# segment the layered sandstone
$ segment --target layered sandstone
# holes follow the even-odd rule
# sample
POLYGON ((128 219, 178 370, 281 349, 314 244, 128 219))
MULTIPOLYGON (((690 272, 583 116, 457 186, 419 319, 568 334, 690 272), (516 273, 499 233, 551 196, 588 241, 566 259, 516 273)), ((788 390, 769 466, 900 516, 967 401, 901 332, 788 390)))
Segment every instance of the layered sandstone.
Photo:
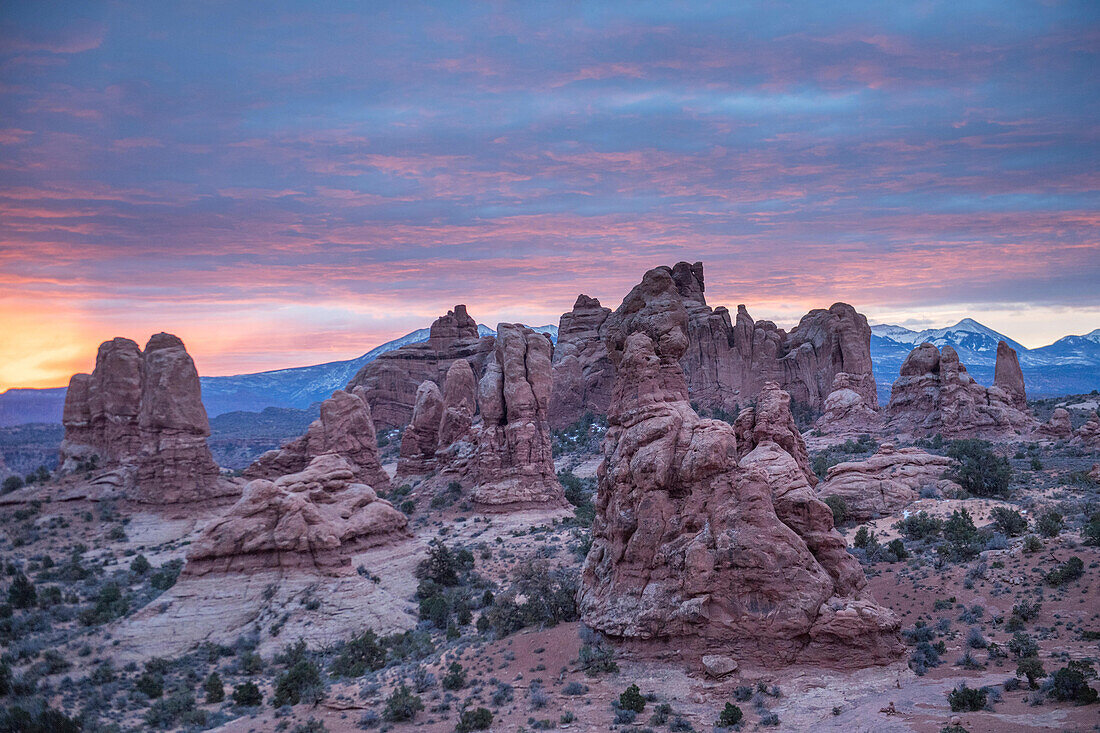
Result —
POLYGON ((552 389, 549 412, 550 425, 558 430, 575 422, 587 413, 606 414, 610 399, 611 387, 614 377, 614 368, 609 359, 601 329, 611 310, 601 306, 599 300, 582 294, 578 296, 572 311, 564 314, 560 318, 552 371, 552 389))
POLYGON ((144 352, 130 339, 118 338, 100 345, 93 374, 77 374, 71 379, 63 413, 65 432, 60 459, 63 472, 94 466, 115 468, 134 485, 126 487, 131 499, 161 504, 199 501, 236 492, 233 487, 222 481, 205 441, 210 429, 201 397, 199 378, 193 362, 179 337, 161 332, 151 337, 144 352))
POLYGON ((763 397, 736 427, 722 421, 701 418, 691 406, 681 358, 691 346, 689 314, 670 268, 652 269, 606 322, 608 352, 617 369, 609 411, 592 546, 585 563, 577 598, 584 623, 610 636, 647 645, 664 642, 687 654, 753 655, 754 661, 777 664, 799 661, 854 666, 890 661, 900 653, 897 618, 866 595, 864 574, 833 527, 831 510, 814 496, 811 477, 789 409, 789 399, 774 385, 762 385, 763 397))
POLYGON ((342 456, 352 468, 357 482, 365 483, 377 491, 389 491, 390 479, 382 468, 378 450, 377 437, 368 403, 361 387, 352 392, 338 390, 320 405, 320 417, 311 424, 304 435, 285 444, 278 449, 265 453, 242 473, 247 478, 274 478, 304 470, 315 457, 328 453, 342 456))
POLYGON ((1022 394, 1022 375, 1016 385, 1019 367, 1013 350, 1002 342, 998 348, 997 372, 1002 386, 984 387, 971 377, 951 346, 944 346, 942 351, 932 344, 921 344, 912 350, 902 365, 899 378, 895 381, 886 413, 889 428, 904 435, 921 436, 940 434, 947 438, 977 437, 995 440, 1014 438, 1035 427, 1034 421, 1026 411, 1018 407, 1022 394))
POLYGON ((374 546, 399 541, 410 536, 405 515, 377 495, 371 487, 356 481, 356 470, 344 457, 327 452, 313 458, 303 471, 279 477, 275 480, 257 479, 247 484, 241 497, 228 513, 206 526, 188 554, 185 573, 192 576, 213 573, 246 573, 261 569, 302 569, 329 572, 348 566, 352 554, 374 546))
POLYGON ((1040 425, 1035 431, 1037 436, 1056 440, 1069 438, 1073 433, 1072 419, 1069 411, 1063 408, 1056 408, 1052 413, 1050 418, 1047 422, 1040 425))
POLYGON ((346 387, 350 391, 362 386, 370 406, 375 424, 380 429, 401 428, 409 423, 416 403, 418 387, 426 380, 441 386, 452 363, 460 358, 469 361, 475 374, 480 374, 488 352, 492 347, 492 337, 479 338, 477 323, 468 314, 465 305, 456 305, 454 309, 431 324, 428 341, 408 345, 380 355, 362 368, 346 387))
POLYGON ((1027 411, 1027 403, 1024 379, 1017 352, 1004 341, 999 341, 998 344, 995 364, 994 387, 1000 389, 1005 395, 1009 404, 1019 410, 1027 411))
POLYGON ((816 489, 820 498, 836 497, 843 500, 847 508, 847 516, 859 522, 898 512, 919 498, 921 490, 927 487, 935 488, 941 493, 951 493, 961 487, 944 477, 944 473, 955 463, 951 459, 931 454, 914 447, 898 448, 885 442, 874 455, 865 460, 839 463, 829 469, 825 481, 816 489))
POLYGON ((814 424, 814 429, 819 434, 842 438, 852 438, 865 434, 877 432, 881 426, 881 416, 875 408, 867 402, 865 396, 847 372, 839 372, 834 378, 830 391, 824 402, 822 415, 814 424))
MULTIPOLYGON (((702 263, 681 262, 666 270, 676 286, 674 297, 686 313, 688 346, 680 360, 693 402, 708 410, 734 413, 754 400, 768 381, 778 383, 801 408, 820 412, 838 374, 847 373, 847 388, 856 393, 868 410, 878 409, 870 355, 870 329, 865 318, 845 303, 809 312, 789 334, 769 321, 754 321, 742 304, 733 318, 725 307, 713 308, 706 303, 702 263)), ((571 313, 563 315, 560 327, 551 410, 555 427, 563 426, 586 411, 604 413, 615 366, 606 360, 604 345, 607 314, 596 302, 581 296, 571 313)))
POLYGON ((417 387, 416 398, 410 422, 403 432, 401 443, 398 476, 429 472, 434 465, 435 453, 439 446, 438 437, 440 424, 444 411, 444 402, 438 386, 434 381, 426 380, 417 387))

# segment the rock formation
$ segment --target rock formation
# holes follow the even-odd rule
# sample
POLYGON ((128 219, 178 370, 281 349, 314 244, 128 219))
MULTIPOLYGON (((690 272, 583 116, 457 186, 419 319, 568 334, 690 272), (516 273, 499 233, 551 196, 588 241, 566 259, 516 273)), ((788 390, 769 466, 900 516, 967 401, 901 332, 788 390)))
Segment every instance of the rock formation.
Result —
POLYGON ((398 541, 409 536, 406 517, 388 502, 378 498, 372 487, 356 482, 356 470, 342 456, 326 453, 313 458, 305 470, 273 480, 257 479, 247 484, 241 497, 228 513, 206 526, 188 554, 185 573, 192 576, 213 573, 243 573, 266 568, 291 569, 313 569, 329 572, 349 565, 351 554, 378 545, 398 541))
POLYGON ((1070 441, 1071 446, 1084 448, 1088 450, 1100 451, 1100 414, 1094 414, 1089 420, 1075 431, 1070 441))
MULTIPOLYGON (((725 307, 712 308, 706 303, 702 263, 681 262, 666 270, 676 286, 674 296, 689 317, 686 332, 688 343, 681 360, 692 401, 706 409, 734 413, 752 401, 767 382, 776 382, 803 408, 820 412, 839 372, 848 374, 846 387, 859 395, 864 405, 873 412, 878 406, 870 356, 870 329, 865 318, 848 305, 839 302, 828 309, 811 310, 789 334, 768 321, 753 321, 744 306, 739 306, 735 319, 725 307)), ((573 311, 562 316, 555 367, 551 414, 554 427, 564 426, 587 411, 604 413, 615 366, 607 362, 604 346, 607 314, 596 302, 581 295, 573 311)))
POLYGON ((434 464, 435 453, 439 446, 438 438, 440 425, 444 412, 444 403, 438 385, 430 380, 426 380, 417 387, 416 398, 411 419, 402 436, 398 469, 398 475, 404 475, 429 472, 434 464))
POLYGON ((854 438, 861 435, 877 432, 881 427, 881 416, 876 409, 867 403, 863 394, 855 389, 851 376, 846 372, 839 372, 835 377, 829 393, 825 400, 823 414, 814 424, 815 433, 841 438, 854 438))
POLYGON ((550 407, 550 425, 557 430, 578 421, 585 413, 604 415, 607 411, 615 369, 609 360, 601 328, 611 310, 601 306, 599 300, 582 294, 578 296, 572 311, 561 316, 556 347, 554 353, 550 407))
POLYGON ((1034 421, 1029 414, 1016 406, 1022 395, 1022 376, 1020 386, 1013 386, 1019 373, 1018 363, 1012 367, 1016 354, 1005 345, 1005 350, 999 347, 997 373, 1001 382, 1014 391, 1010 393, 1000 386, 986 388, 971 378, 952 346, 944 346, 942 350, 926 342, 914 348, 907 357, 893 386, 890 401, 886 409, 888 427, 900 433, 913 436, 940 434, 947 438, 976 437, 996 440, 1015 437, 1034 427, 1034 421))
POLYGON ((817 489, 819 498, 838 497, 844 501, 849 517, 858 521, 864 521, 898 512, 920 497, 920 490, 926 487, 934 487, 942 493, 950 493, 960 488, 956 483, 943 478, 944 472, 955 463, 950 458, 930 454, 913 446, 899 449, 885 442, 874 455, 865 460, 839 463, 828 470, 826 479, 817 489))
POLYGON ((1063 408, 1056 408, 1052 413, 1048 422, 1042 424, 1035 430, 1036 436, 1058 440, 1069 438, 1073 433, 1072 420, 1069 411, 1063 408))
POLYGON ((668 644, 686 654, 753 655, 754 661, 771 664, 803 661, 850 667, 890 661, 900 653, 897 618, 866 595, 864 574, 833 527, 831 510, 814 496, 809 473, 798 448, 800 441, 785 398, 775 385, 763 385, 763 397, 736 428, 720 420, 702 419, 692 408, 681 359, 692 344, 688 309, 669 267, 649 271, 605 323, 609 356, 617 368, 609 411, 592 546, 585 563, 577 598, 583 622, 603 633, 641 646, 668 644))
POLYGON ((1100 463, 1094 463, 1088 475, 1094 482, 1100 484, 1100 463))
POLYGON ((456 305, 454 309, 431 324, 428 341, 410 344, 383 354, 363 367, 346 387, 350 391, 363 386, 377 428, 386 429, 403 427, 410 422, 417 397, 417 390, 426 379, 441 386, 452 363, 457 359, 464 359, 470 362, 475 374, 479 374, 492 344, 491 337, 479 338, 477 324, 468 314, 464 305, 456 305))
POLYGON ((994 386, 1004 392, 1010 405, 1021 411, 1027 411, 1027 403, 1024 379, 1017 352, 1004 341, 998 342, 995 366, 994 386))
POLYGON ((180 338, 161 332, 151 337, 143 353, 131 339, 117 338, 100 345, 93 374, 75 374, 69 384, 63 415, 65 430, 60 459, 62 472, 92 467, 115 467, 136 484, 128 492, 134 500, 162 504, 197 501, 235 493, 235 488, 219 480, 219 471, 206 444, 209 428, 197 371, 180 338))
MULTIPOLYGON (((464 360, 456 360, 448 370, 444 383, 443 394, 442 416, 439 422, 437 436, 439 445, 447 446, 459 440, 469 432, 477 407, 478 383, 468 362, 464 360)), ((416 424, 414 408, 413 424, 416 424)))
POLYGON ((265 453, 242 473, 247 478, 274 478, 304 470, 315 457, 331 452, 344 458, 355 473, 355 481, 369 485, 377 491, 389 491, 390 479, 382 468, 377 445, 377 438, 369 406, 361 387, 353 392, 338 390, 320 405, 320 417, 311 424, 304 435, 285 444, 281 448, 265 453))

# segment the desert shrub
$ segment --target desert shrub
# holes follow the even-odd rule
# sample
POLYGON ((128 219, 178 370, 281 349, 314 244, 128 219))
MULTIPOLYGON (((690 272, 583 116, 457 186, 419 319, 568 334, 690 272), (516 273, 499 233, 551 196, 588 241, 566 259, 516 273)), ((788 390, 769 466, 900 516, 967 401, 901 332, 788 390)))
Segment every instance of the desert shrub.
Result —
POLYGON ((1042 604, 1038 601, 1032 601, 1024 599, 1013 606, 1011 615, 1025 622, 1031 621, 1037 618, 1041 611, 1042 604))
POLYGON ((972 649, 984 649, 988 647, 988 641, 984 636, 979 627, 972 627, 968 633, 966 641, 968 647, 972 649))
POLYGON ((984 665, 979 662, 972 654, 970 651, 966 651, 965 654, 956 661, 956 665, 965 669, 972 670, 977 670, 984 669, 984 665))
POLYGON ((1049 538, 1053 538, 1058 536, 1064 528, 1064 519, 1063 515, 1055 510, 1049 510, 1041 514, 1036 521, 1036 530, 1042 537, 1049 538))
POLYGON ((224 685, 222 679, 217 671, 213 671, 206 679, 203 686, 205 694, 205 702, 209 704, 214 704, 222 702, 225 698, 224 689, 224 685))
POLYGON ((152 699, 161 697, 163 693, 164 678, 162 673, 146 669, 135 683, 135 689, 148 697, 152 699))
POLYGON ((846 503, 841 497, 833 496, 829 496, 824 499, 824 503, 831 509, 833 516, 835 526, 839 526, 847 519, 848 513, 848 508, 846 503))
POLYGON ((586 694, 589 690, 588 686, 576 681, 571 681, 562 688, 562 694, 570 696, 577 696, 586 694))
POLYGON ((604 673, 615 673, 620 670, 613 658, 613 650, 597 641, 595 642, 582 644, 579 653, 579 664, 587 676, 594 677, 604 673))
POLYGON ((1017 536, 1024 533, 1027 529, 1028 524, 1026 519, 1017 511, 1002 506, 998 506, 993 509, 991 514, 996 527, 1000 532, 1009 537, 1017 536))
POLYGON ((970 494, 981 497, 1003 497, 1008 495, 1012 472, 1008 459, 995 453, 990 443, 981 440, 968 439, 954 441, 947 447, 946 454, 957 461, 958 465, 946 471, 947 477, 954 481, 970 494))
POLYGON ((980 711, 986 707, 988 700, 988 692, 986 688, 970 688, 964 682, 948 693, 947 698, 952 712, 969 712, 980 711))
POLYGON ((441 680, 441 684, 444 689, 453 690, 457 690, 461 689, 465 686, 467 675, 465 670, 461 664, 456 661, 451 663, 447 672, 441 680))
POLYGON ((149 581, 151 586, 158 590, 167 590, 174 586, 183 567, 183 561, 179 559, 174 559, 167 562, 151 575, 149 581))
POLYGON ((37 593, 34 583, 27 578, 24 574, 20 572, 15 575, 8 590, 8 602, 12 608, 18 609, 31 608, 37 604, 37 593))
POLYGON ((339 677, 360 677, 368 671, 375 671, 385 666, 386 658, 385 649, 379 644, 377 636, 373 631, 368 629, 358 636, 345 643, 331 665, 330 670, 333 674, 339 677))
POLYGON ((1092 671, 1091 666, 1078 662, 1071 662, 1069 665, 1058 670, 1051 676, 1049 692, 1050 696, 1059 701, 1070 701, 1080 704, 1088 704, 1095 703, 1099 697, 1096 690, 1088 686, 1087 678, 1092 671))
POLYGON ((449 548, 441 541, 434 538, 429 544, 428 557, 419 563, 416 569, 416 577, 422 580, 430 580, 439 585, 448 587, 458 585, 461 574, 473 569, 474 557, 468 550, 462 549, 456 551, 449 548))
POLYGON ((617 725, 629 725, 635 722, 637 715, 637 713, 633 711, 619 708, 615 710, 614 723, 617 725))
POLYGON ((619 706, 621 709, 628 710, 638 713, 643 712, 646 704, 645 698, 641 695, 639 687, 635 684, 631 684, 619 697, 619 706))
POLYGON ((1096 546, 1100 545, 1100 510, 1091 514, 1082 530, 1082 539, 1084 544, 1090 546, 1096 546))
POLYGON ((1032 657, 1037 657, 1039 652, 1039 646, 1031 636, 1023 632, 1016 632, 1006 645, 1016 660, 1032 657))
POLYGON ((383 716, 388 721, 397 722, 413 720, 418 712, 425 708, 419 696, 416 695, 402 682, 394 689, 386 700, 383 716))
POLYGON ((50 708, 41 701, 32 701, 0 709, 0 731, 18 733, 79 733, 85 728, 80 720, 70 718, 62 712, 50 708))
POLYGON ((1041 661, 1035 656, 1030 656, 1019 660, 1015 673, 1017 678, 1025 676, 1031 689, 1037 689, 1038 687, 1036 680, 1046 676, 1046 672, 1043 668, 1041 661))
POLYGON ((874 544, 877 544, 877 540, 873 531, 866 526, 861 526, 857 531, 853 540, 853 546, 862 549, 866 549, 874 544))
POLYGON ((1038 552, 1042 549, 1042 542, 1034 535, 1029 535, 1024 539, 1023 550, 1024 552, 1030 554, 1038 552))
POLYGON ((181 723, 188 723, 201 725, 205 723, 205 713, 196 709, 196 702, 192 694, 185 692, 180 692, 154 702, 144 716, 146 725, 152 728, 165 729, 175 728, 181 723))
POLYGON ((473 710, 466 710, 461 713, 459 721, 456 727, 457 733, 465 733, 476 730, 485 730, 490 728, 492 724, 493 718, 492 712, 483 707, 479 707, 473 710))
POLYGON ((533 709, 541 709, 547 706, 550 701, 550 697, 545 690, 541 680, 535 679, 530 685, 528 691, 528 701, 533 709))
POLYGON ((1047 584, 1055 587, 1060 586, 1078 579, 1083 576, 1084 568, 1083 562, 1079 557, 1075 556, 1060 564, 1045 575, 1044 579, 1047 584))
POLYGON ((13 475, 5 478, 0 488, 0 493, 6 494, 24 487, 24 482, 21 477, 13 475))
POLYGON ((955 510, 943 526, 943 535, 945 542, 937 547, 937 552, 948 559, 959 561, 966 561, 974 558, 982 551, 983 543, 980 534, 976 528, 968 511, 964 508, 960 510, 955 510))
POLYGON ((730 727, 739 724, 743 717, 743 713, 739 707, 731 703, 727 702, 724 708, 719 715, 716 725, 724 727, 730 727))
POLYGON ((941 664, 941 660, 940 655, 935 646, 927 641, 919 641, 910 656, 908 666, 919 676, 923 676, 929 668, 933 668, 941 664))
POLYGON ((262 704, 263 697, 261 692, 255 683, 250 680, 235 686, 232 697, 235 705, 243 707, 254 707, 262 704))
POLYGON ((560 622, 577 620, 577 613, 575 597, 577 578, 575 570, 568 568, 554 568, 543 562, 535 562, 519 569, 514 576, 511 588, 495 597, 492 607, 483 613, 484 625, 495 630, 499 636, 505 636, 528 626, 553 626, 560 622))
POLYGON ((315 703, 323 697, 324 688, 317 665, 307 659, 299 659, 289 669, 277 678, 272 703, 273 707, 277 708, 286 705, 296 705, 302 702, 315 703))
POLYGON ((898 560, 903 560, 909 557, 909 553, 905 546, 903 541, 899 538, 895 538, 888 543, 887 548, 890 553, 898 560))
POLYGON ((944 522, 930 515, 923 510, 894 524, 895 529, 899 530, 906 538, 915 541, 932 539, 938 536, 943 529, 944 522))
POLYGON ((139 553, 131 562, 130 567, 130 571, 137 575, 144 575, 151 570, 151 565, 145 556, 139 553))
POLYGON ((123 595, 119 586, 113 582, 108 582, 101 587, 93 605, 82 610, 79 616, 81 623, 87 626, 102 625, 126 614, 130 606, 129 598, 123 595))

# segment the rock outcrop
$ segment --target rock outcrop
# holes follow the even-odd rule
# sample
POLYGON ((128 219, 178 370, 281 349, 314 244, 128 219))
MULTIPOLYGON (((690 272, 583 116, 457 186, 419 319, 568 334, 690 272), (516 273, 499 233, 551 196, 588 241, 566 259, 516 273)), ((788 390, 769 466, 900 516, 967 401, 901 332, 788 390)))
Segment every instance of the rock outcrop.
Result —
POLYGON ((334 572, 349 565, 352 554, 374 546, 399 541, 409 536, 406 517, 388 502, 378 498, 372 487, 356 482, 355 468, 343 457, 328 452, 312 459, 306 469, 274 480, 259 479, 248 482, 240 499, 226 514, 205 527, 188 554, 185 574, 193 576, 211 573, 246 573, 260 569, 299 569, 334 572))
POLYGON ((1071 446, 1084 448, 1088 450, 1096 451, 1100 451, 1100 414, 1094 414, 1091 418, 1074 432, 1072 437, 1069 442, 1071 446))
POLYGON ((846 372, 839 372, 835 377, 829 393, 825 400, 823 414, 814 424, 814 429, 819 434, 842 438, 853 438, 863 434, 876 433, 881 427, 881 416, 875 408, 867 403, 862 391, 857 391, 850 375, 846 372))
MULTIPOLYGON (((675 284, 675 298, 686 313, 688 346, 680 360, 693 402, 708 410, 734 413, 755 399, 767 381, 778 383, 801 408, 820 412, 838 374, 847 373, 847 388, 859 395, 864 405, 873 412, 878 406, 870 356, 870 329, 865 318, 848 305, 839 302, 828 309, 811 310, 789 334, 768 321, 753 321, 744 306, 739 306, 735 317, 724 307, 713 308, 706 303, 702 263, 681 262, 666 270, 675 284)), ((559 331, 551 410, 553 426, 562 427, 586 412, 604 413, 615 366, 606 359, 606 311, 596 302, 581 295, 572 312, 563 315, 559 331)))
POLYGON ((62 471, 86 470, 92 466, 115 468, 134 485, 127 487, 127 495, 136 501, 163 504, 199 501, 236 493, 236 488, 219 479, 219 470, 208 449, 209 422, 201 400, 201 389, 197 371, 180 338, 162 332, 151 337, 144 352, 130 339, 118 338, 100 345, 94 373, 73 375, 62 415, 65 430, 60 459, 62 471))
POLYGON ((428 341, 407 345, 380 355, 373 361, 364 366, 345 388, 350 392, 359 387, 364 388, 376 427, 380 429, 402 428, 410 422, 417 397, 417 390, 424 381, 431 381, 441 388, 450 365, 457 359, 469 360, 475 374, 480 374, 493 342, 491 337, 479 338, 477 324, 468 314, 464 305, 456 305, 454 309, 431 324, 428 341))
POLYGON ((829 468, 825 481, 817 487, 818 498, 838 497, 844 501, 849 517, 860 522, 898 512, 919 498, 921 489, 930 486, 945 494, 952 493, 961 487, 944 477, 944 472, 955 464, 950 458, 930 454, 916 447, 897 448, 892 444, 884 443, 874 455, 865 460, 840 463, 829 468))
POLYGON ((1050 418, 1047 422, 1040 425, 1035 432, 1036 436, 1046 438, 1057 440, 1069 438, 1073 433, 1072 419, 1069 411, 1063 408, 1056 408, 1052 413, 1050 418))
POLYGON ((578 296, 572 311, 561 315, 553 362, 551 395, 549 413, 551 427, 557 429, 563 428, 575 422, 587 413, 603 415, 607 413, 614 376, 614 368, 609 359, 601 329, 611 310, 601 306, 599 300, 582 294, 578 296))
POLYGON ((831 510, 815 497, 786 399, 775 385, 762 385, 763 399, 734 427, 723 421, 701 418, 692 407, 681 359, 691 346, 689 313, 670 268, 651 269, 606 322, 608 354, 617 367, 609 413, 592 546, 585 563, 577 599, 583 621, 592 628, 645 649, 654 644, 690 655, 752 655, 755 661, 772 665, 800 661, 851 667, 890 661, 901 652, 897 618, 866 595, 864 574, 833 527, 831 510))
POLYGON ((901 367, 900 375, 893 385, 890 401, 886 409, 887 427, 903 435, 918 436, 940 434, 947 438, 977 437, 995 440, 1017 437, 1035 427, 1035 422, 1028 413, 1016 406, 1022 395, 1022 379, 1017 393, 1014 375, 1019 373, 1018 362, 1012 367, 1016 354, 1002 342, 998 349, 998 365, 996 369, 1002 383, 1012 389, 1011 394, 1000 386, 984 387, 971 377, 951 346, 944 346, 942 351, 932 344, 921 344, 912 350, 901 367))
POLYGON ((376 434, 369 406, 361 387, 352 392, 337 390, 321 404, 319 418, 310 425, 304 435, 285 444, 277 450, 269 451, 244 470, 243 475, 249 479, 264 478, 272 479, 304 470, 315 457, 328 453, 342 456, 352 468, 357 482, 367 484, 377 491, 387 491, 391 488, 389 477, 381 467, 376 434))
POLYGON ((999 341, 998 344, 995 364, 994 387, 999 388, 1006 396, 1009 404, 1022 411, 1027 411, 1027 403, 1024 379, 1017 352, 1004 341, 999 341))
POLYGON ((508 511, 525 508, 565 506, 564 494, 554 470, 548 414, 553 346, 548 336, 517 324, 501 323, 486 360, 482 379, 475 381, 472 368, 463 360, 456 360, 448 370, 442 394, 434 382, 426 381, 420 385, 412 418, 403 435, 397 473, 399 479, 430 476, 421 486, 426 490, 454 482, 469 490, 472 501, 481 511, 508 511))

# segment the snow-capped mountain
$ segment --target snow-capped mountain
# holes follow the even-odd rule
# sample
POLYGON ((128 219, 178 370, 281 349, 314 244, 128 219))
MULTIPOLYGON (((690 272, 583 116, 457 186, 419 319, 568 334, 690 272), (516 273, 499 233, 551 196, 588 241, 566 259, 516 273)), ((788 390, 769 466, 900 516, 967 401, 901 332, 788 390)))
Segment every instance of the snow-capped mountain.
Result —
POLYGON ((891 385, 899 374, 901 365, 912 348, 921 343, 932 343, 938 347, 949 345, 956 350, 962 362, 977 380, 985 384, 992 384, 998 341, 1005 340, 1018 354, 1030 396, 1046 396, 1087 392, 1100 387, 1100 329, 1083 336, 1067 336, 1045 347, 1030 350, 1008 337, 970 318, 946 328, 915 331, 897 325, 883 324, 871 326, 871 352, 880 402, 888 401, 891 385))
MULTIPOLYGON (((330 396, 333 391, 343 388, 360 369, 383 353, 411 344, 428 340, 429 328, 423 328, 381 345, 354 359, 241 375, 200 377, 204 404, 210 417, 238 411, 258 412, 270 406, 304 409, 330 396)), ((37 422, 60 423, 66 388, 45 389, 12 389, 0 394, 0 426, 37 422)), ((558 329, 556 325, 532 327, 536 331, 547 334, 556 342, 558 329)), ((477 330, 481 336, 495 335, 496 331, 480 323, 477 330)))

